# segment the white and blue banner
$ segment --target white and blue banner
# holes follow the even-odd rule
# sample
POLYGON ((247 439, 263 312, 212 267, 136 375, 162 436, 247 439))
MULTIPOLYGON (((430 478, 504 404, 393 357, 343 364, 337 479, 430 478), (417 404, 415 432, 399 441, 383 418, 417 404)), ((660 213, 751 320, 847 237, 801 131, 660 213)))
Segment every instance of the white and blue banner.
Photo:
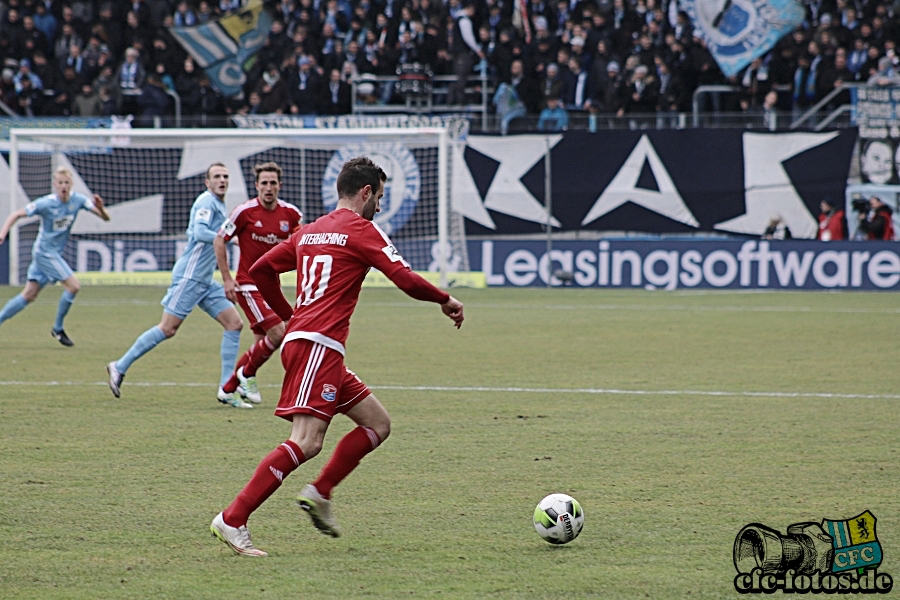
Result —
POLYGON ((228 97, 238 94, 246 80, 246 73, 266 39, 272 24, 272 18, 263 8, 262 0, 250 0, 240 10, 198 26, 169 28, 172 34, 192 57, 198 66, 202 67, 210 79, 211 84, 228 97))
POLYGON ((681 0, 680 5, 690 16, 695 29, 708 44, 708 48, 727 78, 737 74, 755 58, 761 56, 774 46, 779 40, 801 24, 805 17, 804 7, 796 0, 681 0))
POLYGON ((482 268, 488 286, 539 287, 569 285, 586 288, 706 289, 831 290, 900 290, 900 244, 889 242, 843 242, 736 240, 699 240, 695 241, 631 240, 555 241, 548 255, 545 241, 483 240, 469 243, 469 261, 473 269, 482 268), (570 273, 571 281, 565 283, 556 277, 559 271, 570 273))

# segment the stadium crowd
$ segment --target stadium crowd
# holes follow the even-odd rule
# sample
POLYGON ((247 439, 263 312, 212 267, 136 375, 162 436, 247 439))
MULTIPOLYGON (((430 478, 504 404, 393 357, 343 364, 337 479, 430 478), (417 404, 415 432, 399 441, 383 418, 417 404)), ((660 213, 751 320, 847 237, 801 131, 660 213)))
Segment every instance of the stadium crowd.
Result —
POLYGON ((435 74, 457 75, 445 98, 448 104, 463 104, 476 72, 485 68, 493 88, 504 82, 531 115, 552 107, 547 122, 562 123, 567 110, 603 114, 674 113, 691 110, 692 92, 700 85, 731 84, 741 92, 713 97, 709 109, 763 114, 767 111, 799 112, 813 105, 842 81, 899 84, 897 42, 900 38, 900 17, 889 2, 873 0, 805 0, 807 22, 738 75, 727 79, 674 0, 522 0, 528 15, 524 19, 514 0, 289 0, 264 2, 275 21, 239 96, 224 99, 171 34, 168 27, 200 24, 241 6, 241 0, 123 0, 116 2, 89 0, 0 0, 0 99, 16 113, 29 116, 76 116, 136 115, 139 124, 173 112, 173 91, 179 96, 183 116, 210 116, 240 114, 345 114, 351 112, 351 78, 358 80, 359 101, 375 103, 399 102, 395 87, 367 80, 373 75, 395 75, 400 64, 423 63, 435 74))

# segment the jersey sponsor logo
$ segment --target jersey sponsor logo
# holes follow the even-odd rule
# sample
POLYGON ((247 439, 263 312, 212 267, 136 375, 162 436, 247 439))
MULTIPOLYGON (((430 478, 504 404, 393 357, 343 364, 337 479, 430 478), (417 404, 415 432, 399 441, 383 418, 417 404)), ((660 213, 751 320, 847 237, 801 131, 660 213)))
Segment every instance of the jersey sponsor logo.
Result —
POLYGON ((337 392, 337 388, 330 384, 324 384, 321 396, 325 401, 331 402, 335 401, 337 392))
POLYGON ((206 223, 210 221, 212 214, 211 210, 207 208, 200 208, 196 213, 195 218, 195 222, 206 223))
POLYGON ((53 219, 53 231, 61 231, 69 229, 69 228, 74 220, 74 216, 67 216, 59 218, 53 219))
POLYGON ((328 163, 322 181, 322 197, 325 208, 330 211, 336 207, 338 200, 336 181, 344 163, 354 157, 366 156, 382 168, 387 176, 383 198, 381 200, 381 212, 375 215, 374 221, 390 235, 399 230, 408 222, 414 211, 420 196, 421 178, 419 167, 413 154, 404 146, 398 143, 375 143, 371 144, 354 144, 345 146, 336 152, 328 163))
POLYGON ((298 245, 319 245, 330 244, 342 246, 346 246, 348 234, 343 234, 330 232, 328 233, 316 233, 304 234, 300 239, 298 245))
POLYGON ((236 229, 236 224, 229 219, 223 223, 222 228, 225 234, 229 236, 233 235, 236 229))
POLYGON ((259 235, 255 233, 251 233, 251 239, 255 241, 261 242, 273 245, 277 245, 287 238, 281 238, 274 234, 270 233, 264 236, 259 235))
POLYGON ((289 221, 281 220, 279 222, 279 227, 282 232, 288 232, 290 227, 290 225, 289 221))

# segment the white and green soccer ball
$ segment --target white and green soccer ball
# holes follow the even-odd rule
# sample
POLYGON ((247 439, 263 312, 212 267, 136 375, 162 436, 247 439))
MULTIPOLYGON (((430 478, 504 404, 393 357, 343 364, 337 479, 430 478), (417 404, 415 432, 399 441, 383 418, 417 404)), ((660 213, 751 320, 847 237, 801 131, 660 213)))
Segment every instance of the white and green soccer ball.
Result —
POLYGON ((534 511, 533 521, 535 529, 540 536, 546 541, 553 544, 565 544, 575 539, 581 532, 584 522, 584 512, 577 500, 565 494, 555 493, 547 496, 540 501, 534 511))

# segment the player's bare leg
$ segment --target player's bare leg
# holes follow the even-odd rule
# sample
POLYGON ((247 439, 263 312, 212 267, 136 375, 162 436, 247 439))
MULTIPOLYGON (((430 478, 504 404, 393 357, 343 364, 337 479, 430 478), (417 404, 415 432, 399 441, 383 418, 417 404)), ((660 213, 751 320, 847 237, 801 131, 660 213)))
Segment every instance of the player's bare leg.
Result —
POLYGON ((63 323, 66 315, 74 302, 74 298, 80 290, 80 283, 74 275, 62 281, 61 284, 64 288, 59 300, 57 313, 53 328, 51 330, 51 336, 65 346, 70 347, 74 345, 64 330, 63 323))
POLYGON ((148 329, 138 337, 127 352, 120 358, 107 364, 106 368, 109 375, 109 387, 116 398, 120 397, 121 385, 127 370, 136 360, 154 348, 160 343, 174 336, 184 319, 164 311, 159 324, 148 329))
POLYGON ((42 288, 36 281, 29 280, 20 294, 12 297, 0 310, 0 324, 11 318, 17 314, 36 299, 42 288))
POLYGON ((316 480, 302 489, 298 497, 298 505, 309 513, 315 526, 324 533, 337 538, 340 534, 332 510, 331 496, 332 490, 356 468, 364 457, 375 449, 389 436, 391 424, 390 417, 386 410, 372 393, 346 413, 358 426, 339 441, 332 456, 316 480))

